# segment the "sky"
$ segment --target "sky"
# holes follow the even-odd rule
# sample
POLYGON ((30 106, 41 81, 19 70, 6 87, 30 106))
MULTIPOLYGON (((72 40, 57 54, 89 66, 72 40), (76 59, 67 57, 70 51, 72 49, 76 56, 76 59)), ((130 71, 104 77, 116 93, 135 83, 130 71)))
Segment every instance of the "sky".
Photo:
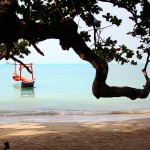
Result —
MULTIPOLYGON (((75 64, 88 63, 85 61, 81 60, 77 54, 72 50, 74 49, 69 49, 69 51, 65 51, 61 49, 61 47, 59 44, 59 40, 50 39, 39 43, 37 46, 43 51, 45 56, 42 56, 36 52, 36 50, 32 47, 28 48, 31 50, 31 54, 23 59, 22 61, 25 63, 45 64, 75 64)), ((106 3, 102 3, 101 5, 104 11, 105 12, 109 12, 114 15, 116 15, 121 19, 122 17, 123 21, 122 25, 118 28, 115 26, 108 28, 103 32, 102 36, 105 37, 111 36, 114 39, 118 40, 119 44, 123 44, 127 45, 130 49, 136 50, 136 48, 139 44, 139 40, 128 35, 126 35, 127 32, 132 30, 133 24, 128 18, 129 17, 129 13, 125 10, 120 8, 115 8, 110 4, 106 3)), ((77 30, 84 30, 84 28, 86 28, 83 22, 81 20, 79 23, 79 29, 77 30)), ((108 24, 107 25, 104 21, 103 27, 107 26, 108 24)), ((93 44, 91 43, 87 43, 89 47, 93 44)), ((0 62, 1 63, 6 63, 6 61, 4 60, 0 62)), ((79 21, 79 17, 75 20, 78 22, 79 21)), ((97 16, 98 18, 101 16, 97 16)), ((7 62, 11 62, 10 60, 7 62)))

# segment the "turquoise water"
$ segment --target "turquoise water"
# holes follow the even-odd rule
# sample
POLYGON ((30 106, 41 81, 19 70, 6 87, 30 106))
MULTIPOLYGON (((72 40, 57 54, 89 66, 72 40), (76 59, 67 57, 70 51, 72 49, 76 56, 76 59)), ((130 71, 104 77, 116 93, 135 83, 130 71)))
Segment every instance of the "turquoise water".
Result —
MULTIPOLYGON (((91 88, 92 88, 92 84, 95 74, 95 70, 91 65, 85 64, 56 64, 34 65, 35 83, 35 88, 32 90, 22 90, 14 88, 12 84, 11 77, 14 70, 14 66, 10 64, 0 65, 0 86, 1 84, 0 92, 0 123, 13 122, 39 121, 43 122, 52 121, 99 121, 116 120, 132 118, 143 117, 149 117, 150 113, 150 97, 144 100, 138 99, 134 101, 124 97, 120 98, 105 98, 97 99, 93 96, 91 88)), ((123 66, 113 64, 109 66, 109 74, 107 82, 109 85, 122 86, 130 86, 139 88, 143 88, 145 80, 141 71, 144 65, 139 65, 135 67, 127 65, 123 66)))

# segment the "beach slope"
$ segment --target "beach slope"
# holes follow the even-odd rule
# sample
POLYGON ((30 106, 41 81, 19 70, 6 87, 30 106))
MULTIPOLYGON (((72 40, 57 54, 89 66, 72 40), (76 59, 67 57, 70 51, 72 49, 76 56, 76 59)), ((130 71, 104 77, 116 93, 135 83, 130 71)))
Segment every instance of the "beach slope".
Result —
POLYGON ((10 149, 15 150, 33 150, 31 149, 38 150, 150 150, 150 118, 147 119, 140 119, 124 121, 106 122, 98 122, 100 123, 90 122, 75 123, 67 122, 60 122, 38 123, 28 123, 6 124, 0 125, 0 149, 4 149, 4 142, 8 141, 10 145, 10 149))

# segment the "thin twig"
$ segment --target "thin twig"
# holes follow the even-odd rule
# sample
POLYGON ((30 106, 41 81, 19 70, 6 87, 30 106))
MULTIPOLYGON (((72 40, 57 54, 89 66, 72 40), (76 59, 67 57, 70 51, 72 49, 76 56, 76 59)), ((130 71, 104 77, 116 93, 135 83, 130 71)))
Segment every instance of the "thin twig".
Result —
POLYGON ((99 29, 104 30, 106 28, 108 28, 114 25, 113 24, 106 26, 99 29))

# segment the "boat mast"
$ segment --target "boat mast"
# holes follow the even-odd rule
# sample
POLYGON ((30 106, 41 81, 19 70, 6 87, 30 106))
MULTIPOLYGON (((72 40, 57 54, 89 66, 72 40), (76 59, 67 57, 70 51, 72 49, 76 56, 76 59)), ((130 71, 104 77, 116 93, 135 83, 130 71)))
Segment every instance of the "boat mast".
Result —
POLYGON ((34 80, 34 77, 33 73, 32 62, 31 64, 30 68, 31 66, 32 76, 32 80, 34 80))
POLYGON ((16 67, 17 63, 16 65, 16 61, 15 63, 14 66, 15 64, 15 69, 14 73, 17 74, 16 67))
POLYGON ((19 67, 20 75, 20 79, 21 81, 21 76, 22 66, 20 63, 20 69, 19 67))

